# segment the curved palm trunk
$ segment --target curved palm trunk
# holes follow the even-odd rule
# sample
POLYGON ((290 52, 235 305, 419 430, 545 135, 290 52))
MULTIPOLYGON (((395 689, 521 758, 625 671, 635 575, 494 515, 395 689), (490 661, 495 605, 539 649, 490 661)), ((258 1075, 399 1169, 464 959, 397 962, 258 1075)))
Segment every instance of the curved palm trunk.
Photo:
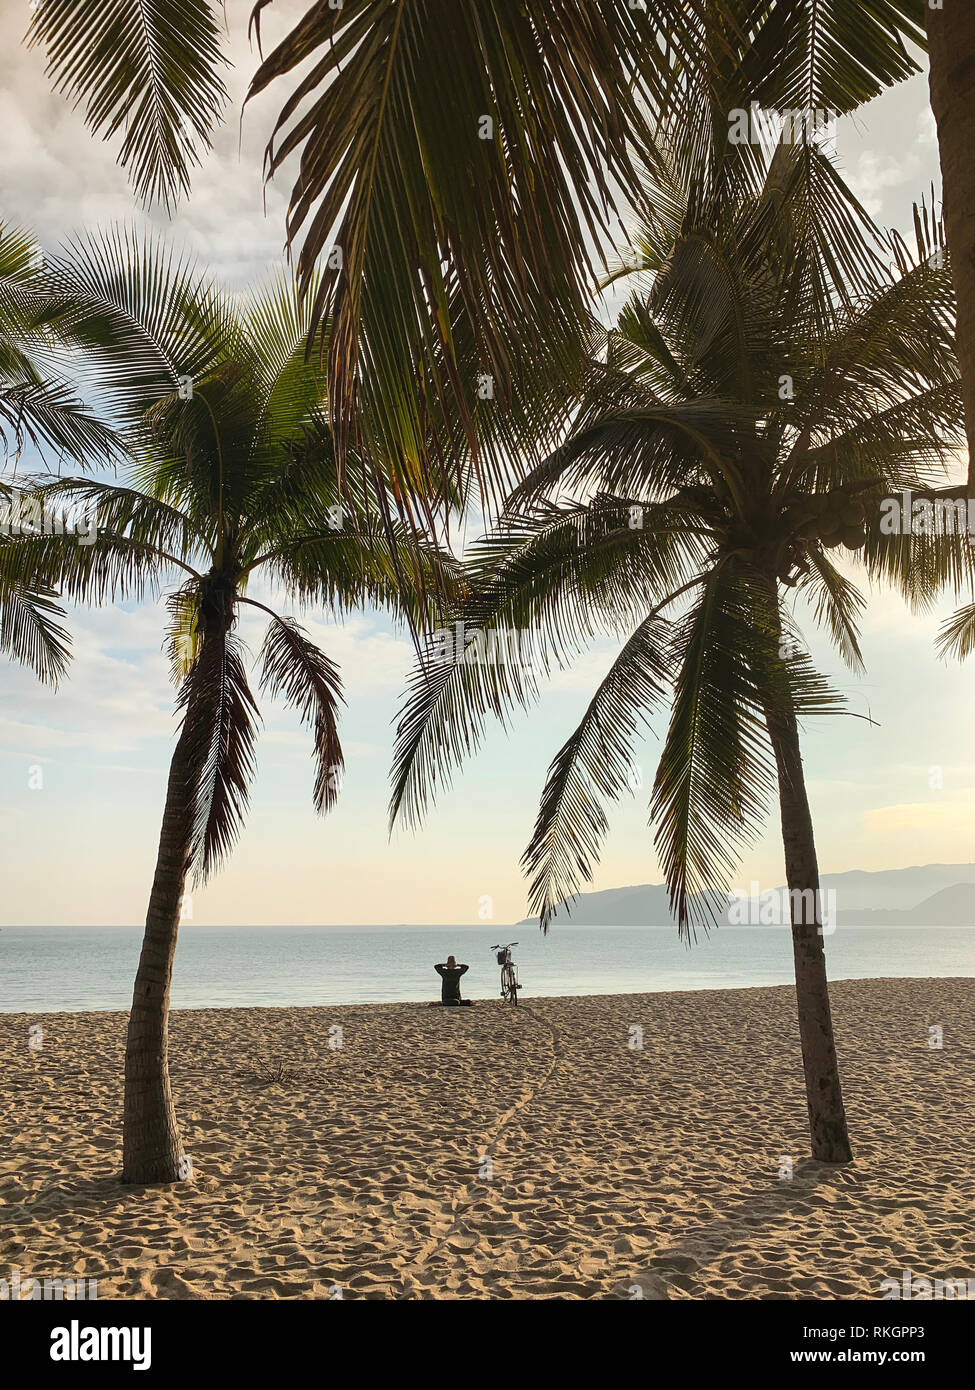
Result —
MULTIPOLYGON (((183 1152, 173 1104, 168 1065, 168 1024, 170 987, 183 896, 192 850, 200 762, 211 754, 214 731, 213 692, 195 682, 187 687, 188 697, 182 727, 171 764, 153 884, 148 907, 143 945, 136 977, 126 1043, 122 1180, 131 1183, 167 1183, 189 1175, 183 1166, 183 1152)), ((193 680, 210 654, 220 662, 226 656, 226 638, 233 622, 233 592, 224 575, 210 575, 201 585, 199 619, 203 642, 189 681, 193 680)))
POLYGON ((975 159, 975 9, 971 0, 943 0, 942 9, 927 8, 927 27, 929 43, 931 103, 938 127, 947 243, 951 256, 952 272, 957 298, 957 345, 970 453, 969 470, 969 490, 975 494, 975 159))
MULTIPOLYGON (((766 719, 777 768, 784 853, 790 900, 797 1006, 813 1158, 823 1162, 844 1163, 852 1160, 833 1032, 823 943, 820 883, 812 820, 804 777, 797 718, 791 695, 784 683, 782 691, 766 705, 766 719)), ((777 582, 770 580, 776 616, 778 612, 777 582)))
POLYGON ((172 1098, 168 1065, 168 1024, 170 985, 190 849, 194 807, 190 720, 186 718, 171 763, 154 878, 147 914, 145 933, 135 984, 126 1042, 122 1182, 146 1184, 178 1181, 182 1149, 172 1098))

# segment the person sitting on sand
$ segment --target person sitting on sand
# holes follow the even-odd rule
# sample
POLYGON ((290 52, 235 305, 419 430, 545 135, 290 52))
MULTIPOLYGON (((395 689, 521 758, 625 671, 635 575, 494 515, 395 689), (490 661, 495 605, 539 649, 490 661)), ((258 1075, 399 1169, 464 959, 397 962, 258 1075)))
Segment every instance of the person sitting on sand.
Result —
POLYGON ((462 999, 460 993, 460 978, 470 967, 466 964, 457 965, 455 955, 450 955, 445 963, 435 965, 436 970, 442 979, 442 991, 441 1004, 447 1006, 470 1005, 472 1001, 462 999))

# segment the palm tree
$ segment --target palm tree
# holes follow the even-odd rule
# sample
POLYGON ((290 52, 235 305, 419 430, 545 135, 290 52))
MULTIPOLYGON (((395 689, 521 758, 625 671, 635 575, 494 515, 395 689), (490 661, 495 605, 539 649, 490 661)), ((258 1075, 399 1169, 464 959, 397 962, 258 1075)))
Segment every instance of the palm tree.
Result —
MULTIPOLYGON (((269 178, 299 153, 288 213, 288 244, 302 237, 297 272, 304 288, 322 265, 312 316, 317 331, 329 322, 329 383, 333 425, 340 445, 354 415, 359 365, 385 364, 371 386, 405 453, 417 458, 416 419, 435 410, 446 389, 462 417, 474 387, 458 373, 424 371, 417 391, 413 366, 439 349, 453 365, 443 308, 455 288, 477 321, 482 369, 506 380, 546 363, 558 379, 575 379, 596 274, 630 207, 653 210, 640 169, 657 169, 661 124, 679 132, 682 155, 695 159, 708 142, 727 152, 730 112, 755 100, 770 107, 847 112, 920 69, 904 44, 924 42, 922 0, 870 0, 851 23, 845 7, 798 0, 565 0, 527 5, 521 0, 359 0, 339 6, 314 4, 264 60, 251 82, 248 100, 282 79, 295 77, 266 151, 269 178), (407 415, 400 402, 412 394, 416 401, 407 415)), ((260 41, 260 3, 252 21, 260 41)))
POLYGON ((280 276, 246 298, 221 293, 209 279, 154 241, 116 232, 78 240, 48 266, 53 283, 85 310, 78 327, 89 339, 88 389, 113 408, 131 456, 124 481, 80 477, 37 479, 33 492, 49 511, 68 502, 97 516, 97 538, 85 546, 66 534, 11 536, 0 545, 0 593, 39 584, 74 602, 99 603, 165 592, 167 637, 182 723, 172 760, 126 1044, 123 1181, 135 1183, 171 1182, 186 1174, 168 1072, 169 991, 183 894, 189 873, 204 881, 232 849, 245 815, 259 715, 235 627, 243 605, 269 618, 261 659, 260 687, 296 709, 312 734, 316 764, 313 799, 322 814, 335 803, 343 761, 337 730, 341 690, 338 669, 296 621, 248 593, 257 577, 285 597, 341 613, 366 603, 381 604, 419 628, 434 589, 449 586, 451 567, 436 547, 400 546, 393 525, 379 525, 382 503, 365 479, 356 507, 340 495, 331 437, 323 416, 321 372, 303 358, 307 323, 292 282, 280 276))
POLYGON ((860 554, 872 575, 895 582, 919 602, 964 562, 955 538, 883 534, 880 506, 887 495, 943 480, 961 429, 961 401, 952 341, 953 294, 937 228, 919 217, 918 253, 875 232, 820 150, 779 146, 755 188, 732 199, 700 178, 656 190, 657 221, 638 238, 647 271, 607 337, 568 439, 513 493, 506 512, 469 560, 465 659, 438 661, 431 647, 412 680, 398 732, 391 815, 416 824, 435 789, 479 739, 488 712, 500 717, 537 695, 536 671, 568 663, 589 637, 608 628, 629 635, 576 730, 553 759, 524 866, 531 875, 531 905, 543 927, 592 875, 608 825, 605 807, 630 785, 635 736, 669 703, 669 721, 649 804, 658 852, 681 934, 708 928, 725 905, 729 879, 777 788, 791 910, 799 1024, 813 1154, 820 1161, 851 1159, 827 990, 816 848, 801 755, 800 720, 842 705, 812 665, 785 598, 795 589, 854 670, 862 664, 856 632, 864 598, 833 558, 837 549, 860 554), (520 660, 478 660, 478 641, 492 628, 521 634, 520 660), (833 195, 811 212, 803 163, 812 159, 833 195))
MULTIPOLYGON (((88 410, 57 367, 57 358, 78 345, 72 326, 70 307, 45 284, 42 250, 30 232, 0 222, 0 438, 8 465, 13 447, 13 468, 0 479, 0 534, 5 536, 30 523, 17 482, 17 466, 25 446, 82 465, 109 461, 118 449, 114 432, 88 410)), ((34 584, 4 590, 0 616, 0 652, 24 662, 43 679, 56 684, 65 672, 68 653, 66 635, 57 620, 59 609, 50 591, 34 584)))
MULTIPOLYGON (((457 419, 468 426, 468 449, 477 454, 474 419, 481 378, 490 377, 503 401, 545 361, 559 381, 575 386, 584 356, 590 294, 631 205, 646 210, 641 164, 653 167, 661 120, 681 131, 685 154, 714 139, 727 150, 729 111, 755 100, 767 106, 846 112, 919 69, 905 45, 924 42, 923 0, 872 0, 851 18, 846 6, 797 0, 490 0, 323 0, 313 4, 258 66, 247 100, 276 84, 293 81, 267 148, 267 177, 288 171, 287 160, 298 155, 287 225, 289 244, 301 239, 298 272, 303 292, 314 290, 310 325, 328 356, 329 411, 341 469, 352 429, 359 449, 382 461, 395 457, 428 489, 457 419), (459 299, 475 330, 477 366, 472 372, 456 350, 447 307, 459 299)), ((120 155, 141 197, 171 201, 188 187, 191 166, 209 140, 225 103, 217 0, 46 0, 32 18, 28 41, 45 46, 51 81, 84 109, 90 128, 107 139, 125 133, 120 155)), ((507 482, 503 460, 480 457, 477 474, 486 498, 507 482)), ((250 24, 259 47, 266 0, 256 0, 250 24)))
POLYGON ((969 492, 975 496, 975 190, 971 154, 975 137, 975 16, 967 0, 943 0, 942 5, 926 4, 931 103, 937 125, 943 181, 946 241, 951 255, 957 300, 957 342, 965 405, 966 429, 969 447, 969 492))
POLYGON ((17 459, 26 443, 40 450, 48 449, 75 462, 109 461, 117 443, 112 431, 86 408, 63 375, 56 369, 55 358, 76 344, 67 305, 61 297, 53 294, 45 280, 42 250, 31 233, 0 220, 0 439, 9 460, 11 443, 17 459))

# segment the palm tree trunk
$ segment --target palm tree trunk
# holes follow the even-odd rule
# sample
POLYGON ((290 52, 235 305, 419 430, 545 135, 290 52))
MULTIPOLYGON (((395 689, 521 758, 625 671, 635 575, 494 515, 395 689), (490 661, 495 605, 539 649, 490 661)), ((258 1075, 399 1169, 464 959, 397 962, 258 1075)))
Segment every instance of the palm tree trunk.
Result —
POLYGON ((186 718, 172 759, 154 877, 147 914, 145 933, 135 984, 126 1042, 122 1182, 145 1184, 178 1181, 183 1152, 173 1104, 168 1067, 168 1024, 170 985, 191 841, 194 806, 190 718, 186 718))
POLYGON ((941 161, 946 232, 957 299, 957 349, 960 366, 969 451, 969 491, 975 495, 975 157, 975 11, 972 0, 943 0, 943 8, 927 8, 927 28, 929 44, 931 105, 937 122, 941 161))
MULTIPOLYGON (((823 943, 820 881, 811 813, 805 783, 797 719, 791 691, 785 681, 765 705, 766 720, 777 767, 783 843, 790 904, 798 1016, 813 1158, 827 1163, 844 1163, 852 1160, 834 1040, 823 943)), ((774 576, 770 581, 776 616, 778 612, 778 588, 774 576)))

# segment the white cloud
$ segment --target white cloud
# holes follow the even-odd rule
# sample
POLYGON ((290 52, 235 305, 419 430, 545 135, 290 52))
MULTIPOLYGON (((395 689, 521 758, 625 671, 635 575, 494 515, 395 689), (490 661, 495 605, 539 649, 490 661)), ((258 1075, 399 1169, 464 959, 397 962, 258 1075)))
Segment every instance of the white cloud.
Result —
POLYGON ((847 170, 847 179, 852 189, 870 215, 879 221, 883 218, 886 196, 889 190, 915 184, 921 167, 920 160, 916 154, 902 152, 898 156, 870 150, 861 153, 854 165, 847 170))

